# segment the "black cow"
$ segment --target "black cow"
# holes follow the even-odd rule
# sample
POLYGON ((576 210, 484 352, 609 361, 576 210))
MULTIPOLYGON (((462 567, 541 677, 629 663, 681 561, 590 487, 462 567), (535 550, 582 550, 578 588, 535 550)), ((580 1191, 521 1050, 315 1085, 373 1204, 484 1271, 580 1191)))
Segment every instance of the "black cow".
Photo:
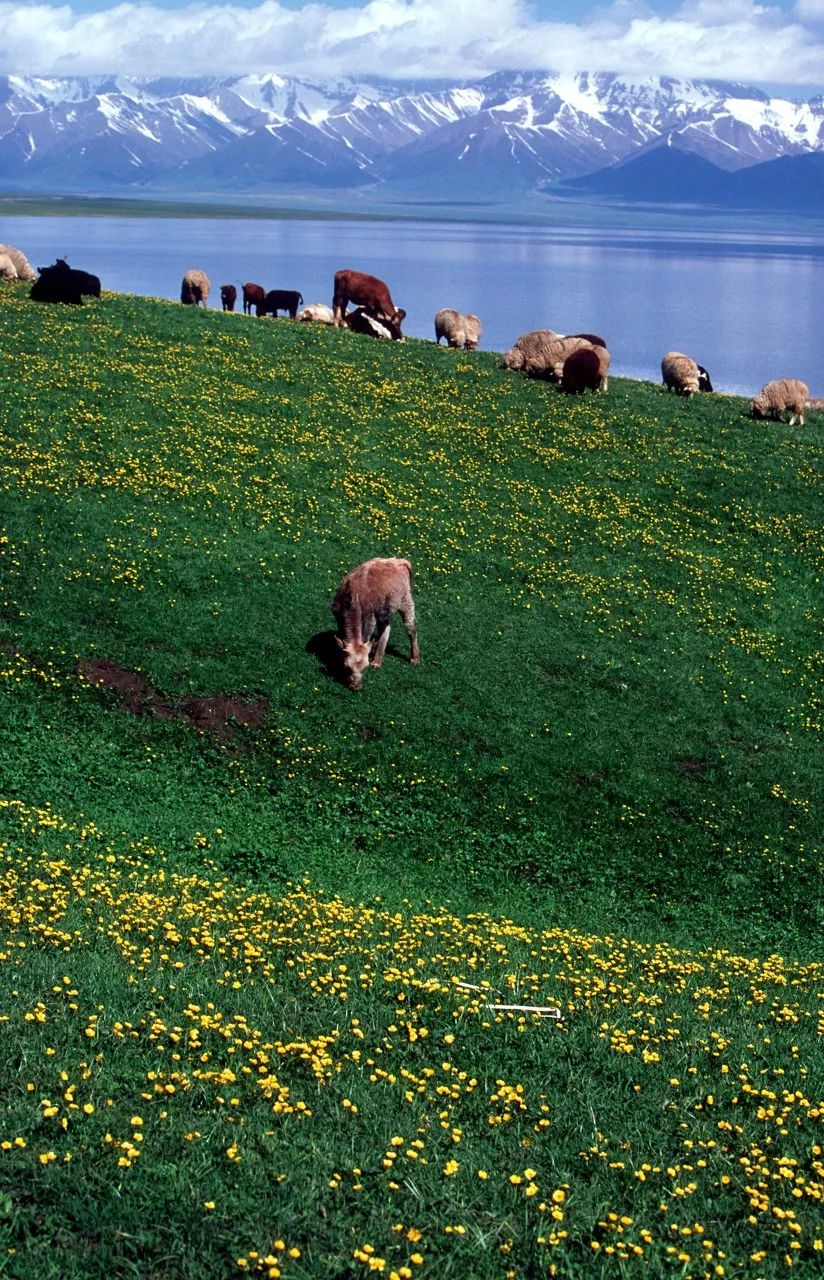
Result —
POLYGON ((58 303, 73 305, 82 305, 82 295, 101 297, 101 283, 98 277, 82 270, 71 268, 65 259, 58 259, 51 267, 41 267, 39 276, 32 286, 30 292, 31 299, 39 302, 58 303))
POLYGON ((269 314, 276 316, 280 310, 288 312, 291 319, 295 319, 298 309, 303 303, 303 297, 300 292, 292 290, 270 290, 266 294, 263 306, 263 314, 269 314))

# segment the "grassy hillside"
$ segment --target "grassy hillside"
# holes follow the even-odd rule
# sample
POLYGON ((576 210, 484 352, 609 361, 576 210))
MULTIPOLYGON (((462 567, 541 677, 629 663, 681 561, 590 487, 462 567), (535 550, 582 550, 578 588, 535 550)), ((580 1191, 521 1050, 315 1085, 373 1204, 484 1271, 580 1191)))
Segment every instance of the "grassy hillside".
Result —
POLYGON ((674 398, 655 386, 612 379, 608 395, 573 400, 502 370, 494 353, 459 353, 113 295, 80 309, 35 306, 21 286, 0 292, 0 675, 3 691, 0 731, 0 959, 14 997, 1 1019, 0 1274, 58 1276, 366 1275, 507 1276, 615 1274, 641 1260, 660 1275, 816 1273, 823 1166, 816 1146, 815 941, 820 935, 820 428, 751 423, 733 397, 674 398), (413 561, 423 663, 413 670, 399 622, 385 663, 356 696, 329 677, 321 660, 332 623, 329 601, 344 571, 371 554, 404 554, 413 561), (562 1023, 496 1010, 461 981, 496 989, 499 1003, 559 1005, 562 1023))

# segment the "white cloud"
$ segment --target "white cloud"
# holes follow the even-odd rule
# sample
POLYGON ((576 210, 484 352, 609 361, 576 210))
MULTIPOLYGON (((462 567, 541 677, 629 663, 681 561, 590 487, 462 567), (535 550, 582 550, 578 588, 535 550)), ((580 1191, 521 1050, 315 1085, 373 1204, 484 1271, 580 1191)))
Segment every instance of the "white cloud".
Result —
POLYGON ((204 1, 176 9, 158 9, 146 4, 124 3, 93 13, 76 13, 69 5, 17 4, 0 1, 0 72, 54 75, 117 73, 126 75, 241 74, 270 71, 322 77, 370 74, 389 78, 432 77, 469 78, 501 69, 614 70, 637 76, 660 75, 806 85, 824 83, 824 38, 816 26, 824 17, 824 0, 799 0, 791 14, 774 5, 742 0, 689 0, 663 18, 636 0, 619 0, 577 23, 538 21, 529 0, 375 0, 363 6, 332 9, 311 0, 301 8, 287 8, 272 0, 250 8, 204 1))

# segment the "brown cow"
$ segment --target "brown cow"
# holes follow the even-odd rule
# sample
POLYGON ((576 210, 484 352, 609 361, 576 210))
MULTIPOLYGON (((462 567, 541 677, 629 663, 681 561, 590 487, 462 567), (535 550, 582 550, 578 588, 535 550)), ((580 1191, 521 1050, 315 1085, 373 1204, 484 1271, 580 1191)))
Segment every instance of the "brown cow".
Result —
POLYGON ((343 326, 347 306, 350 301, 361 307, 369 314, 387 326, 393 339, 398 340, 402 339, 401 322, 405 319, 406 311, 395 307, 387 285, 375 276, 347 269, 338 271, 334 278, 333 308, 335 325, 343 326))
POLYGON ((237 295, 237 288, 232 284, 225 284, 220 287, 221 302, 223 311, 234 311, 237 295))
POLYGON ((258 316, 263 316, 265 303, 266 293, 264 286, 256 283, 246 283, 242 286, 243 306, 243 312, 250 315, 253 307, 254 307, 258 316))
POLYGON ((397 558, 374 558, 360 564, 343 578, 331 605, 338 627, 337 643, 342 652, 348 685, 353 690, 360 690, 364 671, 370 663, 376 669, 381 667, 390 632, 390 618, 395 611, 399 611, 411 643, 411 665, 419 665, 420 655, 417 639, 414 601, 412 595, 412 568, 409 560, 397 558))

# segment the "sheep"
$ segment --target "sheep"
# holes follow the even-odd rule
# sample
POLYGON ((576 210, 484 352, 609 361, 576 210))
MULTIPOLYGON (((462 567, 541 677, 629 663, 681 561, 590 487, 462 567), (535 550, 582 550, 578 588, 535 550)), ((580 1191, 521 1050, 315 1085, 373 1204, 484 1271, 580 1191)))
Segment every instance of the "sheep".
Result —
POLYGON ((708 371, 702 366, 698 364, 699 380, 699 392, 705 392, 712 393, 714 390, 708 371))
POLYGON ((201 304, 206 308, 210 286, 210 282, 206 273, 199 269, 188 269, 184 275, 181 286, 181 303, 185 305, 196 305, 201 304))
POLYGON ((296 318, 299 322, 312 323, 333 324, 334 314, 332 308, 326 304, 320 303, 312 303, 305 306, 298 314, 296 318))
POLYGON ((561 387, 564 392, 570 394, 578 394, 588 390, 607 390, 610 355, 606 347, 600 345, 578 348, 569 355, 562 366, 561 387))
POLYGON ((804 410, 809 399, 809 389, 805 383, 796 379, 771 380, 763 386, 760 393, 751 401, 749 411, 751 417, 757 419, 771 418, 776 421, 784 421, 782 416, 785 412, 790 411, 789 425, 794 425, 797 417, 799 425, 804 425, 804 410))
POLYGON ((445 338, 449 347, 472 349, 477 348, 482 331, 482 326, 479 317, 471 313, 460 313, 450 308, 443 308, 436 313, 434 320, 436 343, 440 344, 441 337, 445 338))
POLYGON ((523 336, 512 350, 504 356, 504 366, 510 368, 520 368, 528 376, 555 381, 560 381, 565 360, 576 350, 584 348, 592 349, 592 345, 586 339, 574 337, 563 337, 545 329, 523 336), (515 356, 515 363, 510 362, 511 357, 520 350, 520 357, 515 356))
POLYGON ((0 253, 8 256, 11 260, 17 273, 17 277, 24 281, 34 281, 36 278, 36 273, 23 253, 14 246, 6 244, 0 244, 0 253))
POLYGON ((698 365, 693 359, 679 352, 669 352, 663 357, 661 362, 662 380, 668 391, 672 390, 688 398, 700 390, 700 374, 698 365))
POLYGON ((5 280, 14 280, 18 279, 18 274, 15 266, 10 256, 6 253, 0 252, 0 279, 5 280))
POLYGON ((526 333, 518 338, 513 346, 503 356, 503 367, 507 369, 528 371, 527 367, 530 362, 546 349, 547 345, 558 340, 559 335, 550 329, 540 329, 526 333))

